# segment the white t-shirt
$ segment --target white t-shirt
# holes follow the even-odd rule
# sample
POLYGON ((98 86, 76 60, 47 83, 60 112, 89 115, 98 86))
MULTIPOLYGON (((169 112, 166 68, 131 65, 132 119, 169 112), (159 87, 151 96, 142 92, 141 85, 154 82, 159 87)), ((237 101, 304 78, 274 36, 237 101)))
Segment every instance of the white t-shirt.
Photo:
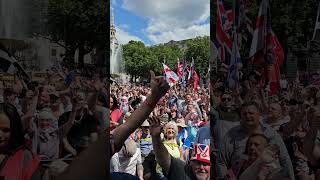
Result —
POLYGON ((130 174, 136 176, 137 166, 137 165, 142 164, 141 156, 141 152, 139 148, 137 148, 137 150, 135 154, 130 158, 124 157, 124 154, 123 156, 122 151, 119 152, 114 154, 111 159, 110 164, 110 172, 122 172, 130 174))

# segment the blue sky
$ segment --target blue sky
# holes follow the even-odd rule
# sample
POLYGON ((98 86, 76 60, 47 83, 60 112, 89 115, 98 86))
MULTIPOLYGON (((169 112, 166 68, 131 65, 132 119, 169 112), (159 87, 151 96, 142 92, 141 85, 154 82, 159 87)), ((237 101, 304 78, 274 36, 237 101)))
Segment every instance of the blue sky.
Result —
POLYGON ((111 0, 111 6, 114 10, 116 28, 117 30, 116 35, 118 40, 121 44, 125 44, 132 40, 142 41, 147 45, 151 45, 169 42, 171 40, 180 40, 193 38, 197 36, 210 35, 209 15, 210 9, 209 0, 134 0, 111 0))

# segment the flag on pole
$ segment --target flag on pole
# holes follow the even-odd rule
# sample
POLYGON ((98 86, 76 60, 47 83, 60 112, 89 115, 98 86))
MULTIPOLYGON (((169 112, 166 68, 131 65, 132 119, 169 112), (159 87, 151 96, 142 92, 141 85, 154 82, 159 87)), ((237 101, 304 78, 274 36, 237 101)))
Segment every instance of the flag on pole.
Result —
POLYGON ((248 16, 246 15, 248 11, 248 1, 244 0, 236 0, 236 9, 235 7, 236 18, 235 22, 236 22, 238 37, 238 47, 241 48, 242 42, 242 40, 248 42, 249 38, 250 40, 252 36, 254 30, 253 29, 252 23, 248 16))
POLYGON ((188 82, 192 77, 193 79, 194 69, 195 69, 194 66, 194 60, 192 57, 192 62, 191 63, 188 77, 188 82))
POLYGON ((185 59, 183 62, 183 75, 181 79, 181 86, 184 90, 186 88, 187 84, 187 80, 188 70, 187 65, 185 59))
MULTIPOLYGON (((261 5, 260 3, 259 13, 256 22, 256 28, 254 32, 251 46, 249 54, 249 58, 250 57, 256 56, 259 51, 266 50, 266 40, 268 32, 267 31, 268 15, 270 11, 269 10, 269 4, 268 0, 262 0, 261 5)), ((265 51, 264 54, 266 53, 265 51)))
POLYGON ((198 91, 197 90, 197 89, 200 79, 196 71, 194 69, 194 76, 193 74, 194 78, 194 92, 198 91))
POLYGON ((268 71, 269 75, 268 77, 270 85, 270 90, 269 95, 272 95, 276 93, 281 88, 280 85, 280 68, 284 61, 284 53, 281 45, 273 31, 271 31, 270 36, 269 34, 267 42, 268 44, 268 58, 272 59, 268 71))
POLYGON ((232 42, 231 38, 232 32, 233 15, 232 11, 226 11, 224 7, 224 0, 217 0, 217 13, 216 32, 216 42, 215 40, 216 46, 219 51, 218 50, 219 59, 223 62, 226 60, 226 56, 228 56, 228 54, 231 54, 232 42))
POLYGON ((232 54, 230 63, 228 73, 228 87, 232 89, 236 89, 239 82, 240 77, 239 72, 239 64, 241 63, 241 59, 238 47, 237 39, 238 40, 237 34, 238 33, 234 32, 234 38, 232 49, 232 54))
POLYGON ((319 33, 320 27, 320 21, 319 17, 320 11, 320 2, 319 2, 317 15, 316 24, 315 22, 315 27, 313 35, 312 40, 319 39, 320 37, 320 31, 319 33))
POLYGON ((173 72, 168 66, 163 63, 162 62, 165 74, 166 81, 168 82, 170 86, 172 86, 178 82, 179 80, 179 78, 176 73, 173 72))
POLYGON ((280 68, 284 61, 284 53, 281 45, 271 27, 271 19, 269 1, 267 0, 262 0, 259 10, 259 12, 256 23, 256 28, 254 32, 253 38, 250 50, 249 57, 254 57, 254 63, 260 67, 260 71, 264 73, 265 85, 269 85, 269 95, 275 94, 280 88, 280 68))
POLYGON ((178 57, 177 62, 177 72, 179 79, 181 79, 183 75, 183 66, 182 61, 181 63, 178 57))

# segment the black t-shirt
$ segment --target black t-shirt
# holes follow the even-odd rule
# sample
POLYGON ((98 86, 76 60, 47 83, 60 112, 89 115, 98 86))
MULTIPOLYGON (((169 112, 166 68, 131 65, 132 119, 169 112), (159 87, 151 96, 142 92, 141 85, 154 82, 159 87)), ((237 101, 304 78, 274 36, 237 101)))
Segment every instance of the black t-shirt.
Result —
POLYGON ((143 166, 144 174, 145 175, 149 173, 151 174, 151 175, 150 179, 155 180, 160 180, 160 178, 157 173, 156 171, 156 167, 157 163, 153 151, 152 151, 147 155, 149 156, 146 156, 143 162, 143 166))
MULTIPOLYGON (((67 136, 69 142, 74 148, 81 147, 85 147, 89 144, 90 134, 93 133, 97 132, 98 125, 98 121, 97 120, 93 115, 87 114, 86 113, 81 117, 76 117, 76 120, 74 124, 70 130, 67 136)), ((59 121, 59 127, 66 123, 68 120, 71 112, 66 112, 60 116, 59 121)))
POLYGON ((195 180, 197 179, 193 173, 191 168, 190 165, 186 164, 185 162, 171 156, 171 164, 170 169, 168 173, 167 178, 170 180, 195 180))

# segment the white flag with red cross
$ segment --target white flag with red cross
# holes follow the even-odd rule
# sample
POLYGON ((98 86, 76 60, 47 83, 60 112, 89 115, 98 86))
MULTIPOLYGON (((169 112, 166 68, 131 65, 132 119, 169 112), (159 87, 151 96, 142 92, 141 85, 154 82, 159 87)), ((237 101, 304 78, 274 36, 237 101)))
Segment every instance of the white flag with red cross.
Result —
POLYGON ((171 86, 175 85, 177 82, 178 84, 179 78, 176 73, 171 70, 168 66, 163 63, 162 62, 166 78, 166 80, 169 84, 171 86))

